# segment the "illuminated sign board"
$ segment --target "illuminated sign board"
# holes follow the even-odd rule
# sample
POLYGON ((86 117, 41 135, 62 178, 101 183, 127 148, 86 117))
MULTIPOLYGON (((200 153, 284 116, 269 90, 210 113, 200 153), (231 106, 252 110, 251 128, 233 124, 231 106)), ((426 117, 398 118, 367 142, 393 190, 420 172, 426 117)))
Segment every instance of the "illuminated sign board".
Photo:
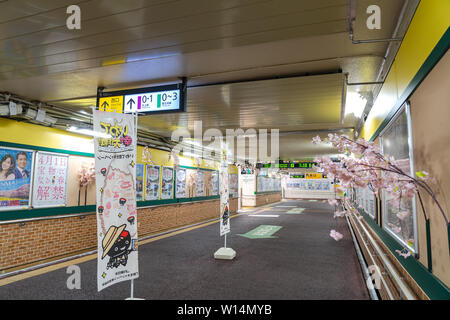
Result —
POLYGON ((320 173, 306 173, 306 179, 320 179, 322 178, 322 174, 320 173))
POLYGON ((159 113, 185 112, 186 102, 186 82, 176 84, 160 86, 108 92, 98 92, 97 97, 97 110, 106 111, 122 113, 154 114, 159 113))
POLYGON ((313 168, 313 166, 317 164, 314 162, 283 162, 285 163, 279 162, 281 163, 270 164, 272 163, 264 164, 257 164, 256 168, 278 168, 282 169, 295 168, 313 168))
POLYGON ((304 179, 305 177, 305 175, 303 174, 292 174, 291 173, 290 178, 299 179, 304 179))

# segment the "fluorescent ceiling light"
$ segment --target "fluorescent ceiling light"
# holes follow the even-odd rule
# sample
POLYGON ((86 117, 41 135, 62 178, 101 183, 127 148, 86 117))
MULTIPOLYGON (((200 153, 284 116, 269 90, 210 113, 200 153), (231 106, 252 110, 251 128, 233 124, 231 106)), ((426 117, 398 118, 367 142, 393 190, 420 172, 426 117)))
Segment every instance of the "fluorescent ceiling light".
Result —
POLYGON ((346 100, 345 115, 352 114, 353 114, 355 118, 361 118, 361 116, 364 110, 367 100, 358 93, 356 92, 348 92, 347 95, 346 100))
POLYGON ((0 116, 8 116, 10 111, 9 108, 9 106, 7 105, 0 105, 0 116))
POLYGON ((75 133, 92 136, 96 137, 107 138, 111 138, 111 135, 104 133, 97 132, 90 129, 83 128, 79 128, 72 126, 67 129, 67 130, 75 133))
POLYGON ((57 119, 47 115, 44 119, 43 122, 48 124, 53 125, 57 122, 57 119))
POLYGON ((26 111, 26 112, 24 116, 30 119, 35 119, 37 115, 37 111, 33 110, 35 109, 28 108, 26 111))
POLYGON ((201 157, 201 154, 193 154, 190 152, 182 152, 182 156, 187 157, 192 157, 194 158, 201 157))

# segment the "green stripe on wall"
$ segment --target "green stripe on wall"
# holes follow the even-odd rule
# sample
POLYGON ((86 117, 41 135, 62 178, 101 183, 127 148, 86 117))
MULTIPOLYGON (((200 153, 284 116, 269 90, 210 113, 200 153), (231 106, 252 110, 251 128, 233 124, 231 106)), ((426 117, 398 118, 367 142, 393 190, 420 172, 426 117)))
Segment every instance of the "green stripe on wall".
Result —
POLYGON ((54 216, 61 215, 67 215, 81 213, 87 213, 96 211, 96 205, 89 205, 87 206, 79 206, 63 207, 41 208, 28 209, 9 211, 0 211, 0 221, 4 221, 33 218, 54 216))
MULTIPOLYGON (((48 208, 38 208, 8 211, 0 211, 0 221, 10 221, 24 219, 55 216, 62 215, 68 215, 82 213, 96 213, 96 205, 88 205, 86 206, 56 207, 48 208)), ((160 200, 140 201, 137 203, 137 207, 154 206, 158 205, 173 204, 192 202, 199 202, 209 200, 219 199, 221 197, 217 195, 218 196, 208 196, 188 198, 168 199, 160 200)))
POLYGON ((181 166, 181 165, 178 167, 186 169, 192 169, 196 170, 198 169, 208 171, 218 171, 218 170, 206 168, 201 168, 186 166, 181 166))
POLYGON ((255 192, 255 195, 261 195, 274 194, 281 193, 281 189, 280 191, 269 191, 259 192, 255 192))
POLYGON ((29 145, 23 144, 13 143, 2 141, 0 141, 0 146, 12 148, 28 149, 30 150, 43 151, 56 153, 60 153, 74 155, 90 157, 94 157, 94 154, 90 153, 79 152, 61 149, 57 149, 44 147, 29 145))

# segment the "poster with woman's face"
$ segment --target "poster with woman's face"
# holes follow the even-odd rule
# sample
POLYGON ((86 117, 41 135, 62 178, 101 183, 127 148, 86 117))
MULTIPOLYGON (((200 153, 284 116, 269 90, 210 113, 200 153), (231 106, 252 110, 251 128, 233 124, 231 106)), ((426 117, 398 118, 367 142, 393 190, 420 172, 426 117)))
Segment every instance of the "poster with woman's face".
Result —
POLYGON ((0 210, 6 210, 19 209, 29 207, 30 203, 30 192, 33 163, 33 151, 27 150, 7 148, 2 147, 0 150, 0 210))

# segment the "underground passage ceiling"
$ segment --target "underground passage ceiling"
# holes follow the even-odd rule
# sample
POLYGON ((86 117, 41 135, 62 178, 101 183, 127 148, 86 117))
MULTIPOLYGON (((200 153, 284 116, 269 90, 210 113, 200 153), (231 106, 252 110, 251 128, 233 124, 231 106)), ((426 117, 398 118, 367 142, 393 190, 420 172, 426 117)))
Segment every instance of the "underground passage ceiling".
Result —
POLYGON ((110 91, 179 82, 181 77, 187 77, 187 107, 185 113, 144 116, 139 118, 139 134, 153 141, 168 141, 173 130, 184 127, 192 132, 195 121, 202 121, 202 129, 280 129, 280 157, 288 159, 308 158, 318 154, 335 154, 336 150, 327 147, 319 149, 310 143, 312 136, 335 132, 352 133, 361 126, 361 118, 378 90, 401 41, 357 41, 367 39, 400 38, 408 26, 416 5, 414 1, 296 0, 177 0, 139 0, 134 1, 106 0, 67 1, 19 0, 0 2, 0 91, 4 99, 8 97, 20 99, 29 108, 42 108, 57 120, 53 127, 63 129, 74 122, 91 123, 91 107, 96 104, 97 87, 110 91), (374 3, 381 7, 381 29, 367 29, 367 7, 374 3), (77 4, 81 12, 81 29, 69 30, 66 25, 68 5, 77 4))

